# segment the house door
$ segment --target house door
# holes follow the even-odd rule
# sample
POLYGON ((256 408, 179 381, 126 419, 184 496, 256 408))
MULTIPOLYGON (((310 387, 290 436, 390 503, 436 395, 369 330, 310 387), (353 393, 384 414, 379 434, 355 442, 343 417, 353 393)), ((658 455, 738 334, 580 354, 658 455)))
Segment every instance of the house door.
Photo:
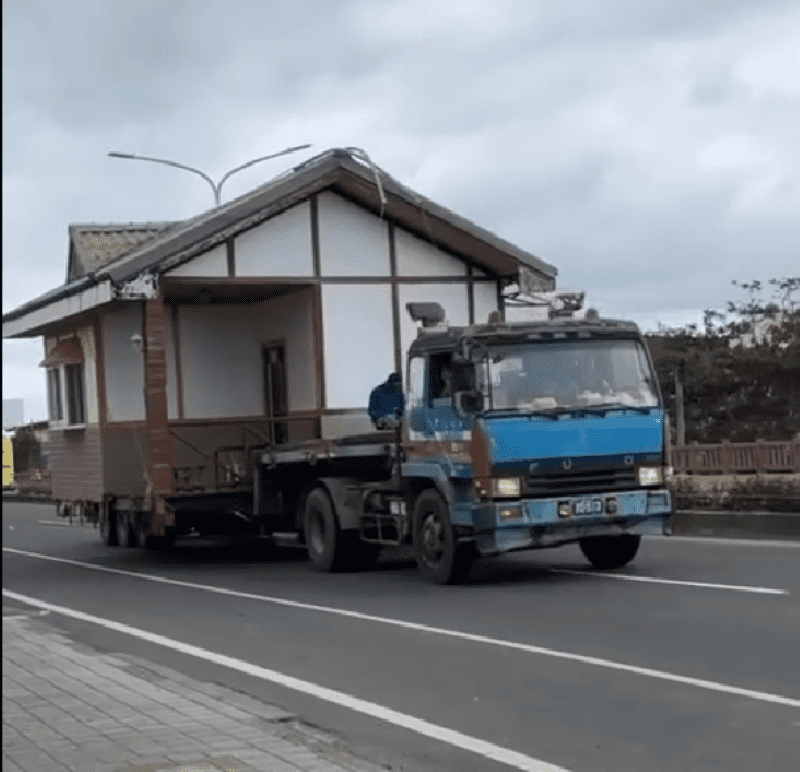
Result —
MULTIPOLYGON (((263 365, 265 396, 265 413, 268 418, 278 418, 287 415, 287 397, 285 355, 285 347, 283 343, 266 345, 263 349, 263 365)), ((269 432, 270 439, 277 444, 285 443, 287 439, 287 424, 283 422, 271 422, 269 432)))

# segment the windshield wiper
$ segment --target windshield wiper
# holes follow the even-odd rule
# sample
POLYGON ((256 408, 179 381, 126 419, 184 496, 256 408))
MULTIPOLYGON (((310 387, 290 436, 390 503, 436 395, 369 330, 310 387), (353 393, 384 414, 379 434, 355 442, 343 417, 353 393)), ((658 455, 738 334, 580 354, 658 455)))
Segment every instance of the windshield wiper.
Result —
POLYGON ((564 412, 557 408, 555 409, 540 410, 524 408, 492 408, 481 411, 485 414, 491 415, 491 417, 498 417, 498 414, 509 416, 528 416, 545 417, 554 420, 558 420, 559 412, 564 412))
POLYGON ((575 408, 575 412, 585 412, 605 415, 609 410, 632 410, 645 415, 649 415, 650 411, 654 406, 650 407, 626 405, 621 403, 606 403, 608 404, 593 405, 579 408, 575 408))

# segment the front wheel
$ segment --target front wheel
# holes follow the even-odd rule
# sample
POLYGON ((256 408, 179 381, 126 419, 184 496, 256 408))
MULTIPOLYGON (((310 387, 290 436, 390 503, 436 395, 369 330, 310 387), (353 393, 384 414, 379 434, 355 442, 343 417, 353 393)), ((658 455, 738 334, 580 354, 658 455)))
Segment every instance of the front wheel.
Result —
POLYGON ((617 536, 607 536, 587 537, 580 540, 580 548, 585 556, 595 568, 603 570, 613 569, 621 567, 633 560, 638 551, 641 540, 641 535, 631 534, 624 534, 617 536))
POLYGON ((459 584, 465 579, 474 556, 472 545, 461 545, 457 544, 449 516, 447 504, 436 490, 428 489, 421 492, 415 501, 412 515, 414 552, 417 565, 420 572, 425 579, 437 584, 459 584))

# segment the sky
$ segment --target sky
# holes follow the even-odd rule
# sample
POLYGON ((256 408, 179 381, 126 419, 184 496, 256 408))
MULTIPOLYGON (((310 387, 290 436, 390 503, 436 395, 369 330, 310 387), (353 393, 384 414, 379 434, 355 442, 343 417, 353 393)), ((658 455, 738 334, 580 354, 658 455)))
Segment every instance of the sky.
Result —
MULTIPOLYGON (((180 220, 213 207, 212 188, 196 175, 162 165, 107 157, 114 150, 168 159, 203 170, 215 180, 250 159, 309 142, 313 148, 251 167, 226 181, 221 198, 228 201, 329 147, 357 146, 400 182, 559 268, 558 288, 586 291, 589 304, 610 317, 633 319, 646 329, 700 321, 702 310, 746 298, 731 282, 800 276, 800 5, 794 0, 298 0, 128 0, 118 3, 83 0, 5 0, 3 12, 3 313, 65 282, 69 223, 180 220)), ((46 416, 41 339, 3 341, 3 398, 24 398, 26 421, 46 416)))

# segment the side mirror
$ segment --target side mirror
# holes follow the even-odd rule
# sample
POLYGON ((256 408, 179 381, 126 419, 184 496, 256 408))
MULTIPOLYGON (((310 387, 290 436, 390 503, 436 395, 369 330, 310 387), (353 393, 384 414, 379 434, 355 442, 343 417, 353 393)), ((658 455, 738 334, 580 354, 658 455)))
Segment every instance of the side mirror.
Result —
POLYGON ((473 391, 459 391, 455 393, 455 405, 458 412, 463 413, 474 413, 482 411, 484 407, 484 398, 481 393, 473 391))

